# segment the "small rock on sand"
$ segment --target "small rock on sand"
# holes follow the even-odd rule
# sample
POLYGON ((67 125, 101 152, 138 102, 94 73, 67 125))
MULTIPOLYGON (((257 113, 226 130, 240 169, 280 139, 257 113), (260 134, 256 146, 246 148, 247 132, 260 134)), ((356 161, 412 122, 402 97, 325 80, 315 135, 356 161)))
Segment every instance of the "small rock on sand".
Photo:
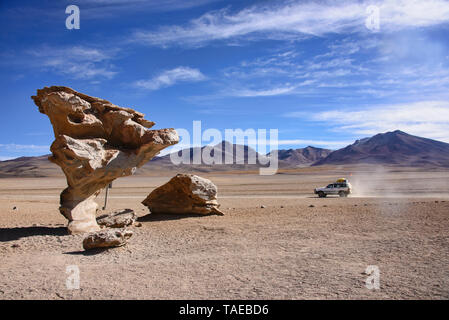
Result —
POLYGON ((105 248, 122 246, 126 244, 128 239, 132 236, 133 232, 129 230, 123 229, 106 229, 108 230, 103 230, 91 233, 86 236, 83 241, 83 248, 86 250, 97 248, 105 248))
POLYGON ((112 228, 122 228, 133 224, 136 219, 136 215, 134 211, 130 209, 123 209, 125 210, 116 211, 109 214, 105 214, 96 218, 98 225, 107 227, 112 228))

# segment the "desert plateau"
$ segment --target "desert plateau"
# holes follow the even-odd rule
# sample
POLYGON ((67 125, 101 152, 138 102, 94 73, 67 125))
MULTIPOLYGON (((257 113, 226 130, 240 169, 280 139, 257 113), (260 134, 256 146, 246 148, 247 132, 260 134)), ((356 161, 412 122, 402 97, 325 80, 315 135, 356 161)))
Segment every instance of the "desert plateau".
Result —
MULTIPOLYGON (((59 192, 65 185, 64 178, 0 178, 0 252, 2 259, 0 270, 0 299, 170 299, 174 297, 181 299, 449 299, 449 171, 372 166, 356 167, 335 166, 282 170, 274 177, 245 172, 202 174, 218 186, 218 199, 225 216, 153 215, 140 203, 150 191, 169 180, 172 175, 150 176, 134 176, 118 179, 110 190, 107 211, 126 208, 135 209, 141 226, 130 227, 135 234, 126 246, 105 250, 84 251, 81 244, 83 235, 68 235, 65 218, 58 213, 59 192), (313 194, 313 189, 341 176, 350 177, 356 191, 348 198, 331 197, 319 198, 313 194), (367 290, 365 269, 370 265, 377 265, 380 271, 380 290, 367 290), (68 290, 66 267, 73 265, 80 266, 80 290, 68 290)), ((103 191, 97 199, 101 208, 104 195, 103 191)))

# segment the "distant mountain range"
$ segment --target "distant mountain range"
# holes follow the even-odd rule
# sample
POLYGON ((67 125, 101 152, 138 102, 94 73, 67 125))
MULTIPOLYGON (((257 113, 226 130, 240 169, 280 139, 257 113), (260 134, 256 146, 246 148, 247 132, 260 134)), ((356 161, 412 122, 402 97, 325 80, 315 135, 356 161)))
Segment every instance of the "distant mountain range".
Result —
MULTIPOLYGON (((298 149, 278 150, 279 168, 292 168, 324 165, 367 164, 425 167, 449 167, 449 144, 435 140, 414 136, 398 130, 397 131, 378 134, 372 137, 359 140, 344 148, 334 151, 327 149, 317 148, 309 146, 305 148, 298 149)), ((155 158, 137 170, 136 175, 150 175, 162 171, 182 171, 199 172, 257 170, 261 164, 248 162, 249 159, 266 159, 266 155, 259 154, 253 149, 247 146, 233 144, 225 141, 214 147, 209 146, 184 149, 184 154, 188 162, 192 163, 195 158, 195 154, 206 153, 213 157, 215 152, 214 148, 221 147, 222 153, 221 158, 222 164, 182 164, 176 165, 172 163, 170 154, 155 158)), ((62 176, 60 168, 48 161, 48 155, 35 157, 22 157, 10 160, 0 161, 0 177, 25 177, 62 176)), ((183 153, 179 150, 176 156, 181 157, 183 153)))
POLYGON ((313 146, 307 146, 309 147, 299 149, 277 150, 278 154, 278 158, 281 163, 283 167, 289 167, 308 166, 314 163, 327 157, 333 150, 311 147, 313 146))
POLYGON ((62 170, 57 166, 49 161, 48 158, 51 155, 42 155, 44 156, 26 157, 20 157, 12 160, 0 161, 0 177, 42 177, 59 176, 63 175, 62 170))
POLYGON ((227 141, 223 141, 215 146, 192 147, 174 153, 173 156, 180 158, 184 155, 185 159, 187 163, 177 164, 173 164, 171 159, 172 155, 168 154, 164 156, 154 158, 139 169, 141 171, 151 170, 153 171, 157 168, 162 168, 168 170, 182 169, 186 171, 198 171, 202 172, 240 170, 257 170, 260 166, 258 163, 257 159, 264 159, 267 157, 258 153, 250 146, 233 144, 227 141), (203 162, 195 164, 196 161, 195 154, 209 154, 211 158, 215 156, 215 149, 221 149, 221 158, 217 154, 217 158, 220 158, 221 164, 208 164, 203 162), (256 161, 249 161, 249 159, 253 159, 256 161))
MULTIPOLYGON (((260 163, 266 163, 262 161, 268 161, 267 157, 271 154, 262 155, 249 146, 243 145, 232 144, 226 141, 224 141, 215 146, 209 146, 190 148, 177 152, 177 157, 181 157, 183 151, 186 157, 191 164, 184 164, 176 165, 172 163, 170 154, 152 159, 149 163, 145 164, 142 168, 150 170, 156 166, 174 170, 180 167, 187 170, 202 171, 207 171, 252 170, 256 170, 261 166, 260 163), (201 154, 209 154, 213 158, 215 148, 221 149, 221 164, 217 164, 209 165, 204 163, 198 164, 193 164, 195 151, 201 154)), ((300 167, 309 166, 318 160, 322 159, 331 153, 332 150, 325 149, 308 146, 309 147, 298 149, 278 150, 278 163, 279 167, 284 168, 300 167)))
POLYGON ((376 135, 370 138, 361 139, 346 147, 335 151, 331 153, 326 157, 317 161, 312 165, 360 164, 382 164, 406 166, 424 166, 449 167, 449 144, 434 140, 415 136, 414 136, 398 130, 376 135))

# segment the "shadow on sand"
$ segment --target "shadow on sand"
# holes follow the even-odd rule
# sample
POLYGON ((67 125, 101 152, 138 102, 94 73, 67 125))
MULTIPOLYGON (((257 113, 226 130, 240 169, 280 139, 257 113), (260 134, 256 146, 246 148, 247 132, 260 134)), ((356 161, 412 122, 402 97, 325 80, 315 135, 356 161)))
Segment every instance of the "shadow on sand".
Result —
POLYGON ((94 248, 96 249, 82 250, 78 251, 64 252, 64 254, 71 255, 76 255, 91 256, 99 254, 115 248, 94 248))
POLYGON ((17 240, 21 238, 35 236, 42 236, 46 235, 55 236, 63 236, 68 234, 66 227, 49 227, 34 226, 30 227, 26 227, 4 228, 0 228, 0 242, 5 242, 17 240))
POLYGON ((147 214, 147 215, 137 218, 137 221, 140 222, 163 221, 176 220, 187 218, 198 217, 203 217, 206 215, 198 214, 175 214, 151 213, 147 214))

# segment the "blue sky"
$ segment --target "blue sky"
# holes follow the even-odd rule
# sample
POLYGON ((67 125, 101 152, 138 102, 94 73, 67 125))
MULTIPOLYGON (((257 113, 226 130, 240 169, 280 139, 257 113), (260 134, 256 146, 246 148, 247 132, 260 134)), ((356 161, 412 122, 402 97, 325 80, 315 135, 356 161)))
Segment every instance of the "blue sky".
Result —
POLYGON ((2 111, 0 147, 0 160, 23 156, 47 154, 54 138, 48 118, 39 112, 30 98, 40 87, 63 84, 83 93, 103 98, 121 106, 134 108, 156 123, 156 128, 170 127, 191 129, 193 120, 201 120, 203 128, 279 129, 279 148, 297 148, 311 145, 336 149, 362 137, 398 129, 417 135, 449 142, 449 2, 441 0, 415 1, 305 1, 136 0, 0 1, 0 83, 2 111), (75 3, 80 9, 80 30, 67 30, 65 7, 75 3), (379 10, 379 29, 367 28, 366 23, 373 5, 379 10))

